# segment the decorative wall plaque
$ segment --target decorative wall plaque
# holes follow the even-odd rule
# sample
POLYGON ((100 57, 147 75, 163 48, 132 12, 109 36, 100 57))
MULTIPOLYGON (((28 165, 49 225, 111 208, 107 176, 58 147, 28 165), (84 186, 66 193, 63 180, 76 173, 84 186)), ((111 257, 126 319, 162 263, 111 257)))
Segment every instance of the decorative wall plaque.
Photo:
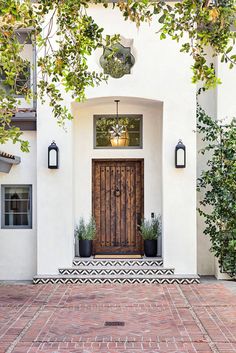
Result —
POLYGON ((100 63, 103 69, 105 74, 109 75, 114 78, 120 78, 127 74, 130 74, 130 71, 135 62, 135 58, 134 57, 131 53, 131 48, 129 47, 125 47, 121 44, 120 43, 116 43, 116 44, 109 48, 105 48, 103 54, 100 59, 100 63))

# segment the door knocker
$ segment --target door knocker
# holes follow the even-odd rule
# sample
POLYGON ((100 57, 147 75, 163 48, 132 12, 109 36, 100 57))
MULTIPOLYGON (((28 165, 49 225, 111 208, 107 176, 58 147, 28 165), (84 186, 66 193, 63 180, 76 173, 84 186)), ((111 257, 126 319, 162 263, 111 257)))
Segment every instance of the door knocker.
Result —
POLYGON ((119 197, 121 193, 120 192, 119 188, 117 187, 115 191, 115 196, 118 197, 119 197))

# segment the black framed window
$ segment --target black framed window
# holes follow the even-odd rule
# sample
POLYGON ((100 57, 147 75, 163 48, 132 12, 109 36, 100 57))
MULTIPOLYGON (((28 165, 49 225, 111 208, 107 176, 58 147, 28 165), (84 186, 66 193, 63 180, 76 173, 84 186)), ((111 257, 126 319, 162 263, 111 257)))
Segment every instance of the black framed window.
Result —
POLYGON ((94 148, 128 148, 142 148, 143 140, 143 116, 141 115, 127 114, 129 115, 119 115, 118 120, 118 125, 123 128, 121 130, 122 132, 119 137, 114 137, 111 133, 113 127, 117 125, 116 115, 94 115, 94 148))
POLYGON ((32 185, 2 185, 2 191, 1 189, 2 199, 2 228, 32 228, 32 185))

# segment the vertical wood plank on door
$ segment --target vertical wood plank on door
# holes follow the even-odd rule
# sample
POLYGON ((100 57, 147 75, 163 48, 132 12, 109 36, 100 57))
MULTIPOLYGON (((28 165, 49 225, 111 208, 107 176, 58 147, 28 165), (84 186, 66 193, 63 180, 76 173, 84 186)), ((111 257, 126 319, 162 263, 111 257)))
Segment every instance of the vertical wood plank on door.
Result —
POLYGON ((94 177, 93 185, 94 183, 93 192, 93 201, 94 199, 93 208, 93 215, 96 221, 96 238, 94 242, 94 251, 96 251, 97 243, 98 245, 101 241, 100 237, 101 233, 101 225, 100 220, 101 222, 100 211, 101 207, 100 200, 100 188, 101 180, 100 169, 100 165, 97 164, 93 166, 93 179, 94 177))
POLYGON ((120 195, 121 203, 121 219, 120 238, 121 246, 125 246, 126 236, 126 229, 127 221, 126 214, 127 210, 126 195, 127 191, 126 186, 126 177, 127 179, 126 171, 126 167, 124 163, 122 163, 121 166, 121 197, 120 195))
POLYGON ((116 211, 116 198, 115 194, 116 186, 116 169, 114 165, 112 165, 111 168, 111 237, 112 245, 116 245, 117 244, 116 231, 116 225, 117 221, 116 216, 117 212, 116 211))
POLYGON ((137 223, 136 230, 137 228, 136 234, 137 232, 136 239, 136 246, 140 246, 141 238, 139 233, 138 224, 140 221, 142 216, 141 207, 140 209, 141 199, 141 194, 140 190, 141 184, 141 168, 140 163, 136 163, 136 184, 137 186, 135 192, 136 190, 136 225, 137 223))
MULTIPOLYGON (((140 171, 141 169, 140 177, 141 181, 140 179, 140 195, 141 193, 140 198, 140 207, 142 218, 144 218, 144 163, 140 163, 140 171)), ((144 245, 142 240, 141 242, 141 237, 140 235, 141 249, 142 253, 143 251, 144 245)))
POLYGON ((93 188, 92 192, 93 198, 93 214, 96 220, 97 234, 94 244, 94 253, 143 253, 142 245, 143 243, 139 234, 137 226, 138 219, 143 218, 143 160, 93 160, 93 188))
MULTIPOLYGON (((121 218, 121 198, 116 196, 116 240, 118 244, 121 244, 121 223, 122 225, 121 218)), ((116 190, 121 190, 121 168, 118 164, 116 167, 116 190)))
POLYGON ((135 246, 136 233, 136 212, 135 205, 136 201, 135 188, 135 179, 136 173, 135 166, 136 162, 132 163, 131 172, 131 179, 130 183, 131 187, 131 245, 134 246, 135 246))
POLYGON ((111 220, 111 202, 110 195, 111 191, 110 180, 110 166, 106 166, 105 168, 106 172, 105 181, 105 214, 106 232, 105 236, 106 238, 106 246, 111 246, 111 226, 110 228, 111 220))
POLYGON ((131 245, 131 170, 130 166, 127 166, 126 169, 126 228, 125 243, 129 245, 131 245))
POLYGON ((106 174, 104 165, 102 165, 101 168, 101 173, 100 196, 100 213, 101 231, 100 236, 101 242, 100 242, 102 246, 105 246, 106 244, 106 220, 105 216, 106 214, 105 210, 106 204, 106 197, 105 188, 106 174))

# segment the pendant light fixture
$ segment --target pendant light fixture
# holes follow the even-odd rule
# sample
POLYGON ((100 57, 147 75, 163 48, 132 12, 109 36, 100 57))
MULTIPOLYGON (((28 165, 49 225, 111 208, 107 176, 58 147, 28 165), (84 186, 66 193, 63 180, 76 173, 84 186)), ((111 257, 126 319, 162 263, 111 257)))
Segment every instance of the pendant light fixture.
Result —
POLYGON ((114 101, 116 104, 116 122, 115 126, 112 126, 109 132, 110 132, 112 138, 117 138, 121 137, 121 136, 125 131, 123 126, 121 125, 119 125, 119 120, 118 107, 120 100, 114 100, 114 101))
POLYGON ((128 134, 127 130, 123 125, 119 124, 119 111, 118 113, 119 100, 114 100, 114 101, 116 104, 116 121, 114 127, 113 125, 109 131, 110 135, 110 140, 112 147, 121 147, 128 146, 129 140, 128 134))

